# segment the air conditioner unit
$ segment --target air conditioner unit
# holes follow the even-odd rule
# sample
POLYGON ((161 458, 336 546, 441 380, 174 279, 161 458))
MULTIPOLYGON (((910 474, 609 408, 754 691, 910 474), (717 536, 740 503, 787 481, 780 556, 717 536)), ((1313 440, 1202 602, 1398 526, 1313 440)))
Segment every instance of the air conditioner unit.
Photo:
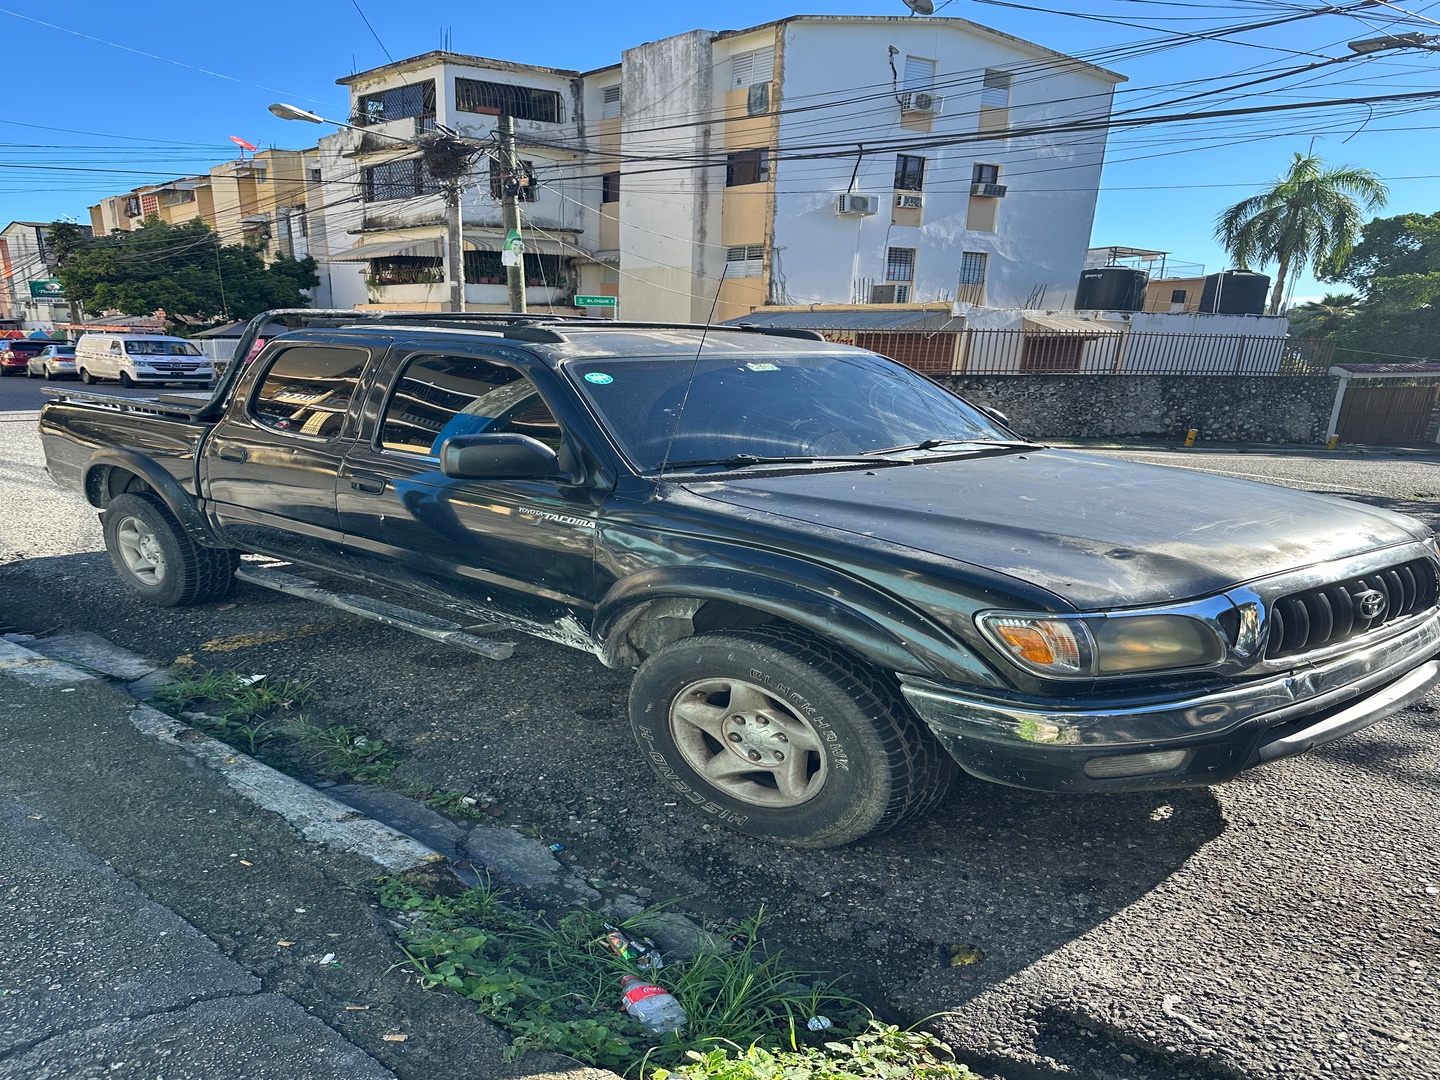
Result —
POLYGON ((971 196, 994 198, 1004 198, 1007 192, 1007 187, 1003 185, 987 183, 972 183, 970 192, 971 196))
POLYGON ((909 302, 910 294, 910 284, 887 284, 885 285, 873 285, 871 289, 870 304, 904 304, 909 302))
POLYGON ((944 97, 930 92, 907 92, 900 95, 900 102, 902 110, 909 112, 932 114, 942 113, 944 97))
POLYGON ((897 194, 895 198, 895 208, 912 209, 921 209, 923 206, 923 196, 919 194, 897 194))
POLYGON ((873 215, 878 213, 880 206, 879 196, 866 194, 847 193, 838 195, 835 206, 835 213, 843 215, 873 215))

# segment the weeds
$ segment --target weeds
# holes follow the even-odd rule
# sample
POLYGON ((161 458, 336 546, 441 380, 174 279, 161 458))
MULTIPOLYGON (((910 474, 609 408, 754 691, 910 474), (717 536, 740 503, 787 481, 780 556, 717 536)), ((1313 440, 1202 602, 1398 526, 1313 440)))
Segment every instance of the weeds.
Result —
MULTIPOLYGON (((486 885, 455 896, 430 896, 404 879, 388 878, 379 883, 380 903, 403 914, 402 947, 425 982, 462 994, 513 1036, 509 1057, 546 1049, 647 1080, 763 1080, 806 1077, 810 1080, 872 1080, 876 1077, 957 1080, 971 1076, 933 1037, 878 1024, 855 998, 763 947, 761 914, 744 922, 732 939, 737 947, 666 964, 659 978, 687 1010, 687 1033, 656 1038, 618 1010, 619 978, 636 970, 605 945, 605 915, 587 909, 568 913, 555 922, 510 907, 501 893, 486 885), (807 1020, 823 1013, 834 1025, 824 1036, 809 1032, 807 1020)), ((621 925, 640 934, 651 911, 621 925)))
POLYGON ((160 688, 152 703, 172 715, 181 716, 195 728, 285 771, 317 774, 323 778, 395 788, 453 816, 478 816, 483 813, 468 796, 428 785, 402 784, 394 776, 402 758, 398 749, 357 725, 319 725, 301 712, 314 698, 311 682, 241 676, 232 672, 197 670, 160 688))

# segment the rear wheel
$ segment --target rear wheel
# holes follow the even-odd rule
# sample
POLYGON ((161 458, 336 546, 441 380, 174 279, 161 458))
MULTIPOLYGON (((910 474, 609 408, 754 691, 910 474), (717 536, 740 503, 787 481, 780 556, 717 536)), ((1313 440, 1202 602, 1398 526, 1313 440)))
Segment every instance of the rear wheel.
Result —
POLYGON ((92 385, 99 381, 85 368, 79 368, 79 377, 82 382, 87 385, 92 385))
POLYGON ((640 666, 629 695, 632 726, 643 751, 659 775, 675 792, 728 827, 749 835, 794 846, 819 848, 853 842, 928 812, 946 793, 957 771, 954 762, 904 702, 892 678, 827 644, 795 630, 760 627, 685 638, 655 653, 640 666))
POLYGON ((107 550, 118 576, 144 599, 158 606, 183 606, 217 600, 234 591, 234 572, 239 564, 239 553, 233 550, 208 548, 195 543, 181 527, 159 497, 147 492, 131 492, 115 497, 106 508, 103 525, 107 550))
POLYGON ((53 381, 54 377, 48 366, 42 370, 42 378, 46 381, 53 381))

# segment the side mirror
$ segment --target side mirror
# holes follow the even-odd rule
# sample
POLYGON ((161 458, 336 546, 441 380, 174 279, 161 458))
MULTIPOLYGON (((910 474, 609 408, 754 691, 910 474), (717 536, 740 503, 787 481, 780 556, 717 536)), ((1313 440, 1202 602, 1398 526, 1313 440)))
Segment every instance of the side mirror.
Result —
POLYGON ((1003 412, 992 407, 981 405, 979 408, 983 413, 1007 429, 1011 429, 1011 425, 1008 416, 1003 412))
POLYGON ((548 479, 560 476, 557 454, 543 443, 526 435, 515 433, 458 435, 446 440, 439 449, 441 471, 445 476, 458 479, 487 480, 548 479))

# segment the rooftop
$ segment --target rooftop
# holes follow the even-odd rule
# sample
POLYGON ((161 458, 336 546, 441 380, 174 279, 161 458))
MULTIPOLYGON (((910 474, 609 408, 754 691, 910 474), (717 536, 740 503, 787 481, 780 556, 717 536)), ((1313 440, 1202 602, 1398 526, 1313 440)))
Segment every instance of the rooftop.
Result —
POLYGON ((453 52, 446 50, 433 50, 429 52, 362 71, 336 80, 337 84, 351 86, 359 82, 368 81, 416 68, 438 64, 451 64, 505 71, 542 73, 568 78, 578 78, 581 73, 575 70, 553 68, 453 52))

